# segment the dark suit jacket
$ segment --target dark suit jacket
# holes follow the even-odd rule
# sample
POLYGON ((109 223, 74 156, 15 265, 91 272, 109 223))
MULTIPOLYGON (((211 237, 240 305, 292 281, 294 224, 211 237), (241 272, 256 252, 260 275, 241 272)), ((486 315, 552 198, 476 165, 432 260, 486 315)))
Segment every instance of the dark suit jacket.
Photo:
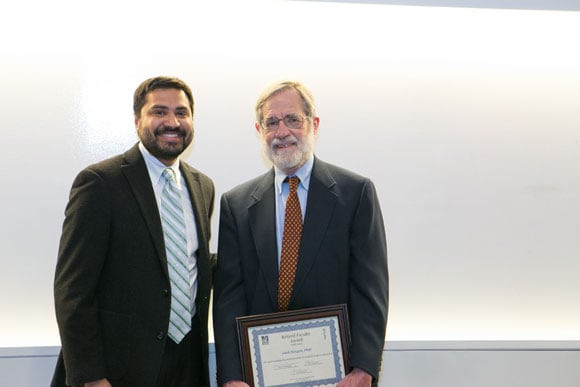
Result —
MULTIPOLYGON (((298 309, 344 303, 348 305, 352 342, 350 357, 350 365, 364 370, 378 378, 384 344, 388 304, 388 278, 386 240, 381 211, 374 187, 370 180, 315 158, 309 188, 295 283, 289 309, 298 309)), ((235 188, 222 196, 221 201, 218 258, 214 288, 213 313, 217 363, 218 383, 242 378, 234 317, 276 312, 278 267, 276 242, 274 173, 273 169, 267 173, 235 188)))
MULTIPOLYGON (((155 386, 165 345, 170 311, 170 287, 161 222, 155 196, 143 157, 136 145, 125 153, 88 167, 79 173, 72 186, 61 238, 54 285, 55 306, 62 347, 52 386, 62 386, 65 378, 67 384, 76 384, 106 377, 123 381, 113 386, 155 386)), ((197 315, 200 320, 201 332, 191 332, 201 336, 202 348, 194 348, 202 353, 201 373, 205 384, 209 385, 207 322, 211 282, 212 260, 209 249, 210 225, 215 193, 213 183, 209 178, 182 161, 180 167, 191 198, 199 239, 197 262, 198 274, 197 315)))

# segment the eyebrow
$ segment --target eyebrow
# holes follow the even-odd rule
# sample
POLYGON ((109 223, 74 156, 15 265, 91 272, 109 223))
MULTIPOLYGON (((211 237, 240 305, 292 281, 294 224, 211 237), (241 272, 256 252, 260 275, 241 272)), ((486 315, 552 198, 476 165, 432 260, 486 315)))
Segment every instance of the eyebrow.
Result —
POLYGON ((169 108, 167 106, 163 105, 154 105, 149 108, 151 109, 164 109, 168 110, 169 108))
MULTIPOLYGON (((296 112, 292 112, 290 113, 282 114, 282 117, 285 117, 291 115, 303 115, 302 113, 296 112)), ((265 118, 278 118, 278 115, 266 115, 265 118)))
MULTIPOLYGON (((149 108, 151 109, 159 109, 170 110, 170 108, 168 106, 164 105, 154 105, 149 108)), ((189 110, 189 107, 187 106, 179 106, 174 109, 176 110, 189 110)))

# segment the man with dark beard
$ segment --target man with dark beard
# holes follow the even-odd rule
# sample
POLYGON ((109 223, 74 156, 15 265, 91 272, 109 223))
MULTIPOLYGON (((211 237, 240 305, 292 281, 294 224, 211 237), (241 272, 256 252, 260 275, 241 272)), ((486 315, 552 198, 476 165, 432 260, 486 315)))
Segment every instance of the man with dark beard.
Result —
POLYGON ((160 387, 209 386, 208 347, 207 325, 213 258, 209 250, 210 226, 215 194, 213 181, 178 158, 192 142, 194 102, 190 88, 178 78, 157 77, 144 81, 134 92, 134 116, 139 142, 123 154, 87 167, 79 173, 73 184, 65 214, 54 283, 55 306, 62 347, 51 386, 143 386, 160 387))
MULTIPOLYGON (((376 385, 379 375, 386 328, 388 304, 388 279, 386 239, 379 201, 372 182, 367 178, 325 162, 314 156, 313 150, 320 123, 310 91, 298 82, 279 82, 265 89, 256 104, 256 128, 261 138, 265 154, 274 166, 270 171, 233 189, 222 196, 221 201, 218 258, 215 281, 213 310, 218 384, 230 387, 247 385, 243 378, 236 334, 236 317, 341 304, 347 304, 351 329, 350 368, 343 379, 336 381, 340 387, 376 385), (299 214, 297 222, 285 223, 286 211, 291 206, 299 214), (286 242, 293 238, 285 233, 286 227, 300 230, 293 243, 286 242), (292 275, 286 277, 287 268, 292 275)), ((283 384, 292 382, 279 380, 283 384)))

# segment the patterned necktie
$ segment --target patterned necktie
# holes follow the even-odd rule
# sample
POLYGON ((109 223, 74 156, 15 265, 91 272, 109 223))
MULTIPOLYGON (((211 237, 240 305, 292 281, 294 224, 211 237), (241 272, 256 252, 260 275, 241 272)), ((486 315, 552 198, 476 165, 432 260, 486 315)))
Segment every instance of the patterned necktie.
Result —
POLYGON ((176 186, 174 172, 171 168, 165 168, 162 175, 166 181, 161 198, 161 215, 169 274, 171 283, 171 308, 168 335, 174 342, 179 343, 191 328, 191 303, 186 235, 185 228, 184 213, 181 200, 181 196, 176 186))
POLYGON ((286 203, 284 227, 278 284, 278 302, 280 311, 284 311, 288 309, 292 292, 297 264, 302 230, 302 214, 297 193, 297 188, 300 181, 298 177, 293 176, 286 179, 290 186, 290 191, 286 203))

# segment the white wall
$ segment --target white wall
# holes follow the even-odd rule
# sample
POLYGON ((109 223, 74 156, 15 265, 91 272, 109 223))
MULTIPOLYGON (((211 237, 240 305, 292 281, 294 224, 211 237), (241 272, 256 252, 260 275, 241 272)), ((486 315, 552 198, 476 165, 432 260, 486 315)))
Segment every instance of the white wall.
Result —
MULTIPOLYGON (((0 287, 0 347, 59 346, 52 301, 52 282, 59 234, 70 185, 76 173, 88 164, 126 150, 136 140, 132 119, 132 91, 144 78, 161 74, 176 75, 190 83, 196 98, 196 143, 185 159, 214 178, 219 193, 266 170, 253 126, 253 105, 261 87, 280 78, 300 79, 315 92, 322 127, 316 153, 322 158, 372 177, 379 191, 388 233, 391 286, 391 304, 387 340, 580 340, 580 237, 580 113, 580 55, 576 45, 580 31, 580 12, 447 8, 289 1, 163 2, 83 2, 59 0, 12 2, 3 15, 0 84, 3 147, 0 233, 1 254, 0 287)), ((217 237, 217 214, 213 228, 217 237)))

